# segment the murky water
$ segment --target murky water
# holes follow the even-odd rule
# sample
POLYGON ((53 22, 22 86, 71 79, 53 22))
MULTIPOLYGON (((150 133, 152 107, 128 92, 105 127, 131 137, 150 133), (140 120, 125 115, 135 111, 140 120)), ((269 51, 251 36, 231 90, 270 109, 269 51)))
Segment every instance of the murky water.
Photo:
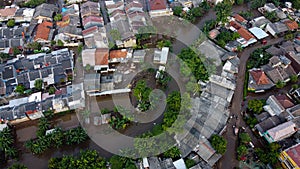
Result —
MULTIPOLYGON (((58 149, 54 148, 48 150, 41 155, 37 156, 28 151, 24 146, 24 142, 27 140, 36 138, 36 131, 38 128, 38 121, 28 121, 16 126, 16 130, 17 140, 16 145, 17 149, 21 152, 18 162, 19 162, 25 165, 30 169, 42 169, 47 168, 48 164, 48 160, 53 157, 61 157, 64 155, 70 155, 77 154, 82 149, 94 149, 98 151, 102 157, 108 158, 112 156, 112 154, 104 150, 95 144, 92 140, 88 140, 85 142, 78 145, 68 146, 67 145, 63 147, 58 149)), ((62 128, 63 129, 67 129, 72 128, 80 124, 74 111, 73 113, 69 113, 56 118, 54 120, 53 124, 62 128)), ((8 166, 14 163, 16 161, 9 161, 8 166)))

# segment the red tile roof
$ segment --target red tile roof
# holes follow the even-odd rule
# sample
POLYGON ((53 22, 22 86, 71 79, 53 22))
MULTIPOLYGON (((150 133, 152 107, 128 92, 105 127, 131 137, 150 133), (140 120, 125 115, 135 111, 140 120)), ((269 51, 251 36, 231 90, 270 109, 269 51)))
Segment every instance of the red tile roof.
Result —
POLYGON ((136 7, 134 8, 143 8, 143 5, 141 3, 133 1, 133 2, 130 3, 126 5, 126 8, 125 8, 127 12, 130 8, 136 7))
POLYGON ((149 0, 150 6, 150 10, 160 10, 168 8, 167 7, 166 1, 164 0, 149 0))
POLYGON ((255 38, 250 32, 245 29, 246 28, 241 27, 241 28, 236 31, 240 34, 241 38, 242 37, 246 40, 248 41, 249 40, 253 38, 255 38))
POLYGON ((89 22, 96 22, 103 23, 103 18, 98 16, 89 16, 85 18, 84 18, 82 23, 84 24, 82 25, 85 25, 89 22))
POLYGON ((261 70, 251 70, 250 73, 253 78, 255 81, 257 85, 264 85, 269 84, 269 81, 267 77, 263 71, 261 70))
POLYGON ((50 33, 51 27, 54 25, 51 22, 45 21, 43 22, 37 26, 37 30, 36 32, 35 39, 33 40, 37 40, 41 39, 44 40, 48 40, 48 38, 50 33))
POLYGON ((117 2, 113 4, 110 4, 106 5, 107 10, 108 9, 112 9, 120 7, 124 5, 125 4, 121 1, 117 2))
POLYGON ((298 25, 296 21, 287 20, 286 22, 285 20, 285 23, 289 29, 290 30, 294 30, 298 29, 298 25))
POLYGON ((97 50, 96 48, 95 59, 95 65, 108 65, 108 59, 109 53, 109 49, 105 48, 98 48, 97 50))
POLYGON ((239 29, 242 27, 240 24, 235 21, 230 21, 230 26, 231 26, 238 30, 239 29))
POLYGON ((97 32, 98 28, 97 26, 92 26, 94 27, 91 27, 82 31, 83 36, 96 32, 97 32))
POLYGON ((286 152, 295 163, 299 166, 300 166, 300 144, 298 144, 298 145, 287 150, 286 152))
POLYGON ((127 51, 125 50, 112 50, 111 52, 110 50, 109 57, 110 59, 119 58, 126 58, 127 54, 127 51))
POLYGON ((3 17, 14 16, 17 9, 18 8, 7 8, 5 9, 0 9, 0 16, 3 17))
POLYGON ((289 108, 293 106, 294 106, 294 102, 293 104, 290 99, 285 95, 279 95, 274 97, 276 97, 276 98, 285 109, 289 108))
POLYGON ((237 14, 235 14, 234 17, 238 22, 243 22, 248 21, 241 16, 242 15, 237 14))
POLYGON ((144 12, 136 11, 134 12, 130 12, 132 13, 127 14, 129 18, 133 18, 137 16, 145 17, 145 13, 144 12))

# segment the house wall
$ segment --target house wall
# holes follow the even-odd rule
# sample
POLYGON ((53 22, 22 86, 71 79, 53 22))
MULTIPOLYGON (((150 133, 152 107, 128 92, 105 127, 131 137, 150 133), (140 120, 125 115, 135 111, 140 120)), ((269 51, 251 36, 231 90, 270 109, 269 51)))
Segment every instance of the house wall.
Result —
POLYGON ((283 167, 283 168, 292 169, 299 169, 300 167, 300 166, 299 166, 294 162, 292 158, 290 158, 290 156, 284 151, 280 153, 279 160, 283 163, 281 163, 283 167))
POLYGON ((166 16, 168 16, 173 15, 173 11, 169 9, 165 9, 161 10, 152 10, 149 12, 150 16, 151 17, 166 16))
POLYGON ((265 30, 271 34, 273 36, 277 35, 276 34, 276 33, 271 27, 268 23, 265 29, 265 30))

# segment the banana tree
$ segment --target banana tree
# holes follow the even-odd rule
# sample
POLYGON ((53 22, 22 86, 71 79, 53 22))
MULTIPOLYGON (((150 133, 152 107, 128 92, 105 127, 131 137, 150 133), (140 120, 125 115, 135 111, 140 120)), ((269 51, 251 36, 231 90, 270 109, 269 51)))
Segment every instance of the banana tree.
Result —
POLYGON ((15 158, 17 155, 17 150, 16 149, 12 147, 9 147, 5 149, 5 154, 10 157, 13 158, 15 158))

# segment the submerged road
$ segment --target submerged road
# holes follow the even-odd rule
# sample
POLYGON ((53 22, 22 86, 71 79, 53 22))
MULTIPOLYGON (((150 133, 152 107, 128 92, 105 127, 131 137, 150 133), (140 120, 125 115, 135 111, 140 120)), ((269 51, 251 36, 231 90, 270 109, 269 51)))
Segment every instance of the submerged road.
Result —
MULTIPOLYGON (((239 127, 246 126, 248 125, 246 125, 241 114, 242 109, 241 104, 243 100, 243 89, 245 80, 246 66, 247 60, 249 59, 250 55, 255 49, 263 47, 263 45, 259 43, 257 43, 253 46, 249 47, 245 49, 238 55, 240 59, 239 71, 237 75, 237 79, 235 92, 233 97, 232 104, 230 111, 230 115, 234 115, 238 116, 238 120, 233 120, 233 119, 228 123, 227 127, 227 131, 224 135, 224 136, 228 143, 227 144, 227 151, 218 163, 217 168, 220 169, 231 169, 235 167, 238 167, 238 160, 235 158, 237 157, 236 153, 237 141, 238 137, 234 135, 232 125, 235 125, 239 127)), ((256 148, 257 147, 261 147, 261 140, 256 138, 249 127, 246 127, 246 131, 251 137, 252 141, 256 148)), ((267 45, 271 45, 279 43, 285 39, 282 38, 278 38, 276 39, 272 38, 268 38, 268 42, 267 45)))

